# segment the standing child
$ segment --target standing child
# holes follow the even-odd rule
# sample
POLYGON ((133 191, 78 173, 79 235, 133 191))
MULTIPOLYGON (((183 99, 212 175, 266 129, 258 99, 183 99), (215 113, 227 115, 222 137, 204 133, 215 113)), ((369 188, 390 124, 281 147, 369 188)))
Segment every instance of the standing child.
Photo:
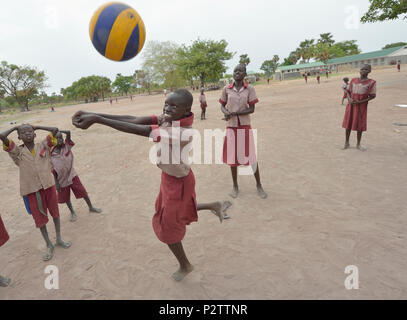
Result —
POLYGON ((317 76, 317 81, 319 85, 320 83, 320 74, 318 71, 317 76))
POLYGON ((206 116, 206 110, 207 106, 206 97, 204 93, 205 89, 203 88, 201 88, 201 92, 199 100, 201 109, 201 120, 206 120, 205 114, 206 116))
POLYGON ((399 73, 401 70, 401 61, 399 60, 397 64, 397 67, 399 73))
POLYGON ((268 196, 264 191, 261 184, 260 179, 259 167, 256 158, 254 144, 254 139, 252 129, 250 125, 250 114, 254 113, 255 109, 255 105, 258 101, 254 87, 243 82, 246 75, 246 66, 242 64, 235 67, 233 75, 234 83, 224 87, 219 101, 221 104, 221 110, 224 114, 227 122, 226 134, 223 149, 223 163, 230 165, 233 184, 233 189, 229 196, 236 198, 239 192, 237 178, 237 167, 241 165, 251 165, 253 169, 257 185, 257 190, 260 197, 264 199, 268 196), (243 132, 244 139, 240 134, 243 132))
POLYGON ((329 76, 329 70, 327 68, 326 73, 326 77, 328 80, 329 76))
POLYGON ((69 248, 72 242, 66 242, 62 240, 60 229, 60 221, 57 197, 54 181, 51 171, 50 149, 56 145, 56 141, 55 136, 58 131, 57 128, 34 126, 27 124, 20 125, 22 126, 12 128, 0 134, 0 138, 3 142, 3 147, 18 167, 20 172, 20 193, 24 200, 27 210, 32 216, 38 229, 39 228, 46 243, 47 249, 43 257, 43 261, 48 261, 53 257, 54 247, 49 238, 46 226, 48 222, 47 209, 53 218, 56 232, 56 245, 65 248, 69 248), (40 143, 34 143, 36 135, 34 130, 44 130, 52 132, 40 143), (17 129, 19 139, 23 141, 23 145, 17 146, 7 137, 17 129))
MULTIPOLYGON (((0 217, 0 247, 6 243, 9 239, 9 236, 5 227, 2 220, 1 215, 0 217)), ((2 287, 6 287, 10 284, 11 280, 12 279, 6 278, 0 275, 0 286, 2 287)))
POLYGON ((343 77, 343 81, 342 88, 343 92, 344 92, 342 100, 342 105, 344 105, 344 100, 348 98, 349 81, 349 78, 345 77, 344 79, 343 77))
POLYGON ((365 149, 361 147, 362 132, 367 131, 367 112, 368 102, 376 97, 376 81, 368 78, 369 73, 371 73, 371 66, 367 64, 360 69, 360 78, 355 78, 351 80, 347 94, 348 98, 348 103, 344 117, 342 126, 346 129, 346 139, 344 149, 348 149, 350 146, 349 142, 351 131, 357 131, 357 149, 364 151, 365 149))
POLYGON ((304 77, 306 84, 308 80, 308 74, 306 73, 304 73, 304 77))
POLYGON ((57 145, 51 149, 51 160, 56 187, 58 194, 58 203, 66 203, 71 213, 71 217, 70 221, 73 222, 77 220, 77 217, 70 200, 71 189, 77 199, 83 198, 87 203, 90 212, 100 213, 101 209, 93 207, 86 190, 73 167, 73 154, 71 149, 75 144, 71 139, 71 135, 70 131, 59 131, 56 135, 57 145), (64 142, 62 133, 66 134, 66 138, 64 142))
POLYGON ((171 276, 178 282, 194 269, 187 258, 182 245, 182 241, 186 232, 186 225, 198 220, 197 210, 211 210, 222 222, 224 213, 231 204, 229 201, 204 204, 197 204, 195 190, 195 178, 189 163, 184 161, 181 151, 190 143, 190 139, 182 139, 184 132, 192 127, 194 115, 191 111, 193 99, 192 94, 183 88, 169 94, 165 101, 164 112, 161 116, 141 117, 97 114, 80 111, 73 116, 73 123, 77 128, 87 129, 95 123, 111 127, 117 130, 146 137, 152 137, 154 141, 160 143, 158 154, 159 159, 157 166, 162 170, 160 191, 155 204, 155 214, 152 222, 154 231, 159 240, 167 244, 179 262, 180 268, 171 276), (161 150, 166 150, 167 157, 161 158, 161 150))
POLYGON ((112 100, 113 102, 112 97, 110 97, 109 101, 110 99, 110 105, 112 105, 112 100))

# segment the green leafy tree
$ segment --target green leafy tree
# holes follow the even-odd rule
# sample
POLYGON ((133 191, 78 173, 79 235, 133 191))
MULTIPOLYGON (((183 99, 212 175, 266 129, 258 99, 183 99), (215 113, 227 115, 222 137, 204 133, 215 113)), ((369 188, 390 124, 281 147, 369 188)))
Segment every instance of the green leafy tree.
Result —
POLYGON ((330 33, 323 33, 321 34, 320 35, 320 39, 316 42, 319 43, 326 44, 330 47, 331 46, 335 43, 335 40, 333 40, 333 35, 330 33))
POLYGON ((144 49, 143 54, 144 61, 142 69, 146 71, 147 70, 152 77, 152 81, 155 83, 160 84, 171 89, 177 88, 184 85, 185 83, 177 64, 178 56, 178 49, 180 48, 178 44, 168 41, 164 42, 150 41, 144 49))
POLYGON ((278 55, 274 55, 273 59, 264 61, 260 69, 265 72, 265 74, 269 77, 273 75, 278 67, 279 64, 278 63, 280 59, 278 55))
POLYGON ((201 86, 204 86, 206 81, 217 82, 226 70, 225 62, 233 57, 234 53, 226 51, 228 43, 224 40, 217 41, 209 40, 202 40, 198 39, 190 46, 182 46, 178 51, 178 61, 177 63, 185 79, 197 78, 201 81, 201 86))
POLYGON ((360 48, 359 47, 356 42, 358 41, 356 40, 348 40, 346 41, 338 42, 333 45, 330 49, 330 57, 333 58, 352 55, 360 54, 361 52, 360 48))
POLYGON ((405 42, 399 42, 395 43, 389 44, 383 47, 382 49, 386 49, 402 46, 407 45, 407 43, 405 42))
POLYGON ((243 64, 247 66, 250 62, 250 59, 247 54, 244 54, 240 55, 240 57, 239 64, 243 64))
POLYGON ((104 99, 105 93, 110 92, 111 80, 105 77, 92 75, 93 76, 83 77, 77 81, 75 81, 70 87, 61 90, 63 94, 66 99, 72 99, 76 100, 79 98, 85 99, 85 102, 93 101, 97 101, 100 96, 104 99))
POLYGON ((148 68, 140 70, 136 70, 134 74, 134 79, 137 85, 142 88, 148 91, 149 94, 151 94, 151 89, 153 85, 153 80, 154 76, 152 70, 148 68))
POLYGON ((124 76, 119 73, 118 73, 115 80, 112 84, 112 88, 117 92, 122 93, 124 93, 126 96, 134 86, 134 80, 133 76, 124 76))
POLYGON ((405 19, 407 18, 407 0, 369 0, 370 6, 367 12, 362 16, 361 21, 363 23, 369 23, 381 21, 400 19, 400 18, 405 19))
POLYGON ((286 57, 281 65, 280 63, 280 66, 284 66, 295 65, 298 61, 299 59, 296 52, 294 51, 290 53, 290 54, 287 58, 286 57))
POLYGON ((22 111, 28 111, 29 102, 38 94, 39 90, 46 87, 45 83, 47 79, 43 71, 38 71, 37 69, 26 66, 21 67, 13 64, 9 64, 5 61, 2 61, 0 65, 0 90, 2 90, 8 95, 12 96, 18 103, 22 111))
POLYGON ((314 49, 313 57, 314 57, 316 61, 320 61, 324 63, 330 58, 330 48, 331 48, 328 43, 320 42, 318 42, 314 47, 313 51, 314 49))
POLYGON ((314 56, 314 44, 315 40, 313 39, 309 39, 311 40, 305 40, 301 42, 299 46, 296 50, 297 58, 302 60, 303 63, 308 63, 310 59, 314 56))

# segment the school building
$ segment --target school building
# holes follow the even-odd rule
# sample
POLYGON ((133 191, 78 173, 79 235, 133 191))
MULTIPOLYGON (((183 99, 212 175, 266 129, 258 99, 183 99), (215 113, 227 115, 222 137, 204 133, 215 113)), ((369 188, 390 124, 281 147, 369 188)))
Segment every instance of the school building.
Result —
POLYGON ((278 67, 273 78, 275 80, 282 80, 300 77, 300 76, 306 72, 312 75, 322 70, 326 70, 340 72, 341 70, 345 70, 353 68, 359 68, 364 64, 371 64, 372 66, 395 65, 400 61, 403 64, 407 64, 407 45, 403 46, 397 47, 382 50, 355 55, 331 59, 324 64, 323 62, 318 62, 278 67))

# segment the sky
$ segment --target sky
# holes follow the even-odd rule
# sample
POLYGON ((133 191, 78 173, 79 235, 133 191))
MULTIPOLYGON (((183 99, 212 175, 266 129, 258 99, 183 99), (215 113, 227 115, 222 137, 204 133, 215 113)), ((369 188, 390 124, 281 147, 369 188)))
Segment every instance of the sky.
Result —
MULTIPOLYGON (((240 54, 248 54, 251 61, 248 67, 248 71, 259 71, 263 61, 271 59, 276 54, 280 56, 281 61, 305 39, 318 38, 321 33, 332 32, 335 41, 356 40, 363 52, 380 50, 385 44, 402 41, 407 42, 407 20, 401 20, 371 24, 362 24, 357 21, 367 11, 369 4, 368 0, 240 0, 150 0, 144 1, 122 0, 140 14, 146 26, 146 41, 171 41, 175 43, 188 45, 198 38, 216 40, 225 39, 228 43, 228 50, 237 53, 227 64, 229 73, 238 62, 240 54)), ((127 62, 113 62, 100 55, 94 48, 89 37, 89 23, 92 16, 99 6, 105 4, 108 0, 0 0, 0 60, 19 65, 28 65, 46 72, 49 87, 44 90, 49 94, 55 92, 59 94, 61 88, 66 88, 83 76, 96 75, 109 77, 113 81, 118 73, 131 76, 143 64, 142 53, 127 62)))

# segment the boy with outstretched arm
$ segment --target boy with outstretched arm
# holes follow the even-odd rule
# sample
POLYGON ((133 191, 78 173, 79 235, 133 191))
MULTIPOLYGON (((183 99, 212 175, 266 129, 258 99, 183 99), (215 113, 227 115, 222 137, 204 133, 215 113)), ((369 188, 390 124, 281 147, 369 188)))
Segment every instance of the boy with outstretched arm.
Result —
POLYGON ((71 189, 77 199, 83 198, 87 203, 90 212, 100 213, 101 209, 93 207, 86 190, 73 167, 74 158, 73 157, 72 148, 75 144, 71 139, 71 131, 59 131, 56 135, 57 142, 56 146, 51 149, 51 160, 56 187, 58 194, 58 203, 66 203, 71 213, 71 217, 70 221, 73 222, 77 220, 77 217, 72 205, 70 198, 71 189), (66 134, 66 140, 63 139, 63 133, 66 134))
POLYGON ((186 232, 186 225, 198 220, 197 210, 211 210, 222 222, 224 213, 231 204, 230 202, 216 202, 205 204, 197 204, 195 190, 195 178, 189 164, 182 159, 181 151, 190 141, 181 139, 183 132, 191 128, 194 116, 191 110, 193 99, 192 94, 183 88, 170 93, 165 101, 164 112, 161 116, 141 117, 106 115, 78 111, 73 117, 73 123, 77 128, 87 129, 92 125, 96 123, 111 127, 117 130, 146 137, 152 137, 155 142, 160 143, 161 147, 157 153, 159 159, 157 166, 162 170, 160 190, 155 205, 155 212, 152 223, 154 231, 159 240, 167 244, 179 262, 180 268, 171 276, 178 282, 194 269, 187 258, 181 242, 186 232), (167 150, 169 157, 163 161, 161 157, 161 150, 167 150), (178 130, 178 134, 174 134, 173 130, 178 130))
POLYGON ((53 257, 54 247, 49 238, 46 225, 48 223, 47 210, 53 218, 56 232, 56 245, 65 248, 69 248, 72 242, 66 242, 62 240, 60 228, 60 222, 56 190, 53 177, 51 171, 50 149, 56 145, 56 141, 55 136, 59 129, 39 126, 33 126, 29 124, 23 124, 20 126, 14 127, 0 134, 0 138, 3 142, 3 148, 7 152, 14 162, 19 167, 20 177, 20 193, 24 200, 27 210, 32 216, 38 229, 39 227, 46 244, 47 248, 43 258, 44 261, 48 261, 53 257), (34 142, 36 136, 35 130, 45 130, 51 133, 40 143, 34 142), (14 131, 18 131, 18 140, 22 140, 23 144, 18 147, 8 136, 14 131))

